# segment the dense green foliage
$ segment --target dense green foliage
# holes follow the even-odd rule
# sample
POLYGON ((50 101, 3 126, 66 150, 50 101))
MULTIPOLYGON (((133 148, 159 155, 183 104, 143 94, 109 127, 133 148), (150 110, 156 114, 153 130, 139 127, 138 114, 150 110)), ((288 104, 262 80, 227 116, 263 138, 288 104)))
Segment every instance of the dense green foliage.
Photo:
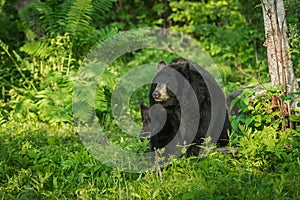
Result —
POLYGON ((71 127, 67 125, 55 128, 39 123, 19 125, 21 124, 14 122, 5 124, 0 130, 1 153, 0 178, 0 198, 5 199, 295 199, 299 196, 300 182, 299 169, 300 165, 299 154, 300 132, 276 138, 273 134, 284 134, 274 132, 271 127, 265 132, 247 133, 241 140, 240 153, 235 157, 211 151, 205 158, 182 158, 174 160, 167 168, 155 172, 138 174, 126 173, 106 167, 89 154, 71 127), (292 142, 290 148, 285 148, 283 142, 292 142))
MULTIPOLYGON (((1 10, 0 45, 1 66, 5 66, 0 69, 1 77, 0 85, 1 89, 1 107, 6 108, 1 112, 0 121, 4 122, 10 119, 11 113, 15 113, 20 119, 27 118, 49 122, 71 122, 71 97, 61 100, 60 95, 70 94, 72 87, 72 80, 88 52, 100 42, 121 30, 138 27, 149 26, 159 26, 173 29, 190 35, 198 40, 203 48, 207 50, 214 60, 222 76, 226 91, 229 92, 241 86, 256 83, 268 82, 268 74, 265 49, 263 46, 264 34, 261 9, 258 2, 229 1, 202 1, 198 2, 188 1, 153 1, 149 2, 139 1, 133 2, 121 1, 116 2, 107 0, 97 1, 67 1, 63 3, 59 1, 35 1, 19 11, 14 8, 19 2, 1 0, 1 10), (46 104, 53 105, 51 113, 44 109, 46 104), (105 15, 111 10, 112 15, 105 15), (144 12, 146 8, 150 12, 144 12)), ((97 97, 98 107, 100 114, 109 110, 110 95, 113 90, 116 79, 111 77, 119 77, 133 66, 161 60, 161 55, 154 51, 144 51, 125 56, 117 62, 111 70, 106 72, 107 76, 105 86, 99 89, 97 97)), ((295 72, 299 76, 299 16, 296 7, 298 1, 291 0, 286 1, 287 9, 287 19, 290 27, 291 49, 295 72)))
MULTIPOLYGON (((74 127, 72 108, 73 83, 79 68, 90 51, 101 42, 113 35, 133 28, 157 26, 179 31, 196 39, 203 48, 211 55, 222 76, 226 94, 245 85, 269 82, 264 35, 263 20, 260 1, 214 0, 196 1, 178 0, 174 1, 164 0, 145 1, 113 0, 36 0, 25 7, 20 6, 28 1, 12 0, 0 0, 0 146, 0 199, 192 199, 299 199, 300 183, 299 177, 300 161, 300 112, 294 109, 290 118, 285 114, 282 103, 284 99, 293 101, 300 93, 285 95, 281 94, 278 88, 268 88, 267 92, 253 98, 254 91, 246 90, 240 97, 235 99, 231 106, 237 103, 241 109, 239 115, 231 117, 233 129, 229 147, 238 149, 238 154, 230 155, 215 152, 215 147, 209 147, 210 152, 200 158, 176 158, 168 167, 151 172, 136 174, 127 173, 105 166, 88 153, 74 127), (276 108, 271 100, 276 98, 276 108)), ((163 58, 169 61, 177 55, 151 49, 145 49, 129 53, 117 59, 104 73, 98 84, 95 101, 96 114, 109 139, 123 150, 142 153, 148 150, 147 140, 143 142, 122 132, 112 117, 111 108, 111 96, 117 83, 124 74, 135 67, 143 64, 156 63, 163 58)), ((300 77, 300 27, 299 2, 295 0, 285 0, 291 50, 295 74, 300 77)), ((140 124, 139 101, 147 102, 148 85, 144 85, 135 92, 129 102, 130 114, 134 121, 140 124)))

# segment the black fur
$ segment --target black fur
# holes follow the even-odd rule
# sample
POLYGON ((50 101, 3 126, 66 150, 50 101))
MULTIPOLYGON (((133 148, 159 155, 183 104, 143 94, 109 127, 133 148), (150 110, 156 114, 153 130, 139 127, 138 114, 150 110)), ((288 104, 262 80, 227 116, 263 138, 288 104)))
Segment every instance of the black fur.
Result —
MULTIPOLYGON (((159 101, 152 96, 157 87, 158 83, 152 83, 149 93, 149 100, 150 106, 154 106, 156 104, 162 105, 161 109, 156 109, 150 113, 150 117, 147 121, 143 120, 143 130, 151 119, 151 127, 146 128, 151 131, 150 143, 151 151, 163 148, 175 137, 179 130, 181 115, 181 111, 178 99, 168 87, 166 91, 168 98, 167 100, 159 101), (164 109, 166 113, 166 122, 161 130, 157 131, 154 125, 158 122, 160 116, 164 109)), ((209 126, 211 117, 211 101, 209 91, 203 78, 194 67, 196 64, 181 58, 172 61, 168 66, 183 75, 192 87, 197 97, 199 108, 199 115, 200 119, 196 136, 193 140, 192 144, 194 144, 187 149, 187 156, 198 155, 200 150, 199 144, 202 144, 209 126)), ((218 144, 225 145, 228 143, 228 131, 231 132, 231 126, 226 112, 226 117, 222 132, 218 140, 218 144)), ((171 77, 164 77, 165 75, 161 68, 164 63, 160 62, 158 67, 159 69, 157 74, 154 80, 157 79, 163 80, 171 77)), ((188 96, 189 95, 181 85, 176 85, 180 95, 188 96)), ((167 148, 165 153, 172 153, 176 147, 176 143, 167 148)), ((149 109, 141 107, 142 115, 144 114, 144 120, 145 118, 145 112, 149 113, 149 109)), ((188 137, 187 133, 179 133, 183 138, 178 138, 184 141, 184 137, 188 137)), ((188 122, 182 125, 185 126, 189 126, 193 125, 193 122, 188 122)), ((175 76, 170 78, 176 78, 175 76)))

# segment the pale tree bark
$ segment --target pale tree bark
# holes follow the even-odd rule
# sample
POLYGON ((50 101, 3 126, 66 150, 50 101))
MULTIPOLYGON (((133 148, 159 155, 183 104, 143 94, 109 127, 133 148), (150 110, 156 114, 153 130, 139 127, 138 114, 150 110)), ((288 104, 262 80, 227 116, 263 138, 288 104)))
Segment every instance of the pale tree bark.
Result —
POLYGON ((297 83, 296 78, 294 74, 292 61, 291 60, 291 56, 289 52, 288 33, 285 15, 283 0, 261 0, 264 19, 265 33, 266 40, 264 44, 267 48, 268 64, 269 71, 271 78, 271 82, 273 86, 279 85, 279 84, 283 85, 283 91, 286 93, 290 93, 295 92, 297 87, 297 83))

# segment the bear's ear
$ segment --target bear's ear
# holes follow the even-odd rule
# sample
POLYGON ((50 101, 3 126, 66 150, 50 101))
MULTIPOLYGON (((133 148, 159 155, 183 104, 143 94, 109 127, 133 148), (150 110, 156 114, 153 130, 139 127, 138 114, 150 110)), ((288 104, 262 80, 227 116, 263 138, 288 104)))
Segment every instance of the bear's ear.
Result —
POLYGON ((186 70, 190 70, 191 68, 191 66, 189 62, 185 60, 184 61, 183 63, 182 61, 183 69, 186 70))
POLYGON ((161 71, 166 65, 167 64, 163 61, 160 61, 157 66, 157 72, 161 71))

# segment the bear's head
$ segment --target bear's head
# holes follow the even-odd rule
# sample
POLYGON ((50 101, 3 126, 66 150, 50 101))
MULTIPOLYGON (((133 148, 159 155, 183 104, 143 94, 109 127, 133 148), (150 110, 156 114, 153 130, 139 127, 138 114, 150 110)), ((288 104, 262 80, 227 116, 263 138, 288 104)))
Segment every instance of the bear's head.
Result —
POLYGON ((166 64, 164 61, 160 61, 157 66, 157 74, 155 78, 156 81, 157 82, 152 84, 155 86, 153 91, 150 91, 151 94, 153 98, 156 102, 165 102, 169 99, 170 99, 172 95, 172 91, 166 86, 168 85, 167 78, 168 78, 166 74, 162 72, 166 65, 166 64))
POLYGON ((162 104, 164 106, 170 106, 179 105, 178 101, 175 95, 170 88, 171 88, 170 83, 173 83, 172 87, 177 89, 175 90, 180 92, 180 90, 184 90, 180 84, 181 83, 179 80, 181 75, 188 80, 189 77, 188 74, 191 68, 188 61, 184 59, 180 58, 180 59, 173 60, 170 64, 167 65, 164 61, 160 61, 157 66, 157 73, 154 79, 154 83, 153 83, 150 91, 150 95, 156 103, 162 104), (170 68, 179 73, 174 73, 166 68, 170 68))

